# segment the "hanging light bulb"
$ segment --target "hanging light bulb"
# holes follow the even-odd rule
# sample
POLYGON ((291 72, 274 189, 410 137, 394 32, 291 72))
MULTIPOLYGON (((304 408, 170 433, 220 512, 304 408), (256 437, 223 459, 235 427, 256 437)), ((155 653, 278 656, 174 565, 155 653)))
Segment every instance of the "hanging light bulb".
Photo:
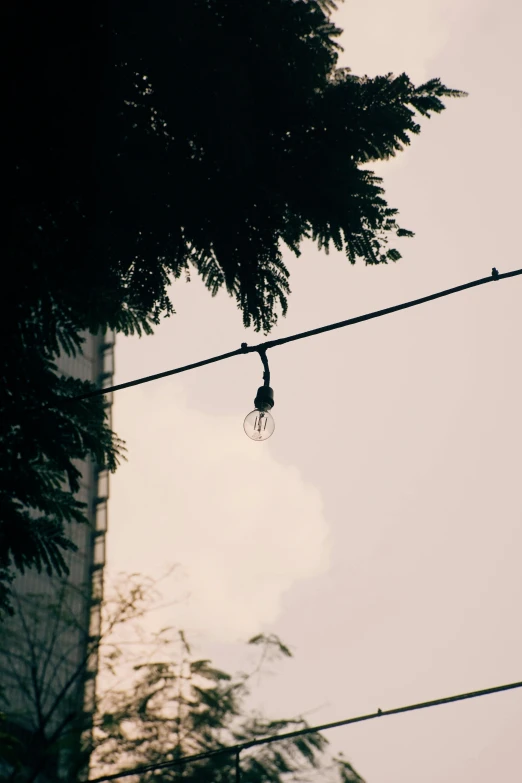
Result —
POLYGON ((255 441, 262 441, 267 439, 273 434, 275 427, 275 423, 270 411, 274 404, 274 399, 273 390, 268 386, 262 386, 258 390, 254 403, 256 408, 247 415, 244 421, 244 430, 248 437, 255 441))
POLYGON ((244 421, 244 429, 249 438, 256 441, 260 441, 268 439, 273 434, 275 427, 275 423, 270 411, 261 411, 256 409, 247 415, 244 421))
MULTIPOLYGON (((244 430, 248 437, 255 441, 262 441, 268 439, 273 433, 275 429, 275 423, 270 411, 274 404, 274 394, 270 384, 270 372, 265 349, 257 349, 264 367, 264 385, 258 388, 255 400, 254 401, 255 409, 247 415, 244 421, 244 430)), ((242 348, 246 349, 246 344, 242 344, 242 348)))

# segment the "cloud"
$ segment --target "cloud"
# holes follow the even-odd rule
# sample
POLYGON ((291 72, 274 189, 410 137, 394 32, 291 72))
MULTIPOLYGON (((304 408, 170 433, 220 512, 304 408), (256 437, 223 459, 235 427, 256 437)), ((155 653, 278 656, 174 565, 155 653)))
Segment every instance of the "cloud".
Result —
POLYGON ((188 592, 189 600, 175 605, 167 621, 190 630, 203 630, 219 641, 236 641, 274 622, 280 612, 282 597, 294 584, 326 570, 329 563, 329 533, 318 488, 304 481, 296 467, 278 464, 271 453, 269 444, 249 441, 243 433, 241 418, 210 415, 188 407, 184 395, 167 382, 156 388, 123 393, 117 399, 115 428, 129 446, 129 462, 123 465, 112 479, 108 547, 109 571, 136 571, 160 576, 170 564, 179 563, 183 577, 171 599, 188 592))

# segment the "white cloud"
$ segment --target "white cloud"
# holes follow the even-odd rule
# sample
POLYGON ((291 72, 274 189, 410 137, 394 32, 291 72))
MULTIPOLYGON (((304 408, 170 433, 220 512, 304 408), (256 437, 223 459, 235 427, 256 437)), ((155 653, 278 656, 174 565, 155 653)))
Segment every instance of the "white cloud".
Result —
POLYGON ((167 621, 180 627, 208 632, 215 640, 230 641, 255 633, 278 617, 283 594, 297 582, 327 570, 329 562, 328 528, 324 517, 319 489, 305 482, 295 467, 280 464, 272 457, 269 444, 249 441, 243 432, 241 418, 213 416, 188 407, 183 396, 166 381, 154 389, 125 392, 118 396, 115 425, 118 433, 128 441, 129 459, 112 479, 108 547, 110 571, 132 570, 160 576, 169 564, 180 563, 184 578, 170 600, 188 592, 190 599, 174 606, 167 621))

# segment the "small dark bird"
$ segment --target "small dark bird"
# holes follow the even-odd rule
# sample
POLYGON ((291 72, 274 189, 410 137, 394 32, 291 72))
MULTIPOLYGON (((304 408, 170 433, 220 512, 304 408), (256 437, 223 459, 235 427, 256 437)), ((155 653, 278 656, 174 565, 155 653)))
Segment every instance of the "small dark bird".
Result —
POLYGON ((495 268, 493 268, 492 271, 492 278, 494 279, 498 279, 499 277, 499 273, 497 269, 495 268))

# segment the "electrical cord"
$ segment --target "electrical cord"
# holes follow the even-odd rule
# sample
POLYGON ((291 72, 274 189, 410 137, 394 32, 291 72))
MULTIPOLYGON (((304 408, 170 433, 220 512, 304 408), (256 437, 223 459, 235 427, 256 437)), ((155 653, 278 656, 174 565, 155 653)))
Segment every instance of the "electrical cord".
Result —
MULTIPOLYGON (((377 712, 281 734, 255 739, 242 743, 151 765, 147 765, 91 779, 88 783, 105 783, 134 775, 144 774, 208 759, 218 755, 235 754, 235 774, 237 783, 240 779, 240 755, 242 751, 258 746, 292 739, 309 734, 389 716, 420 710, 522 688, 522 681, 504 685, 386 710, 377 709, 377 712)), ((411 301, 290 336, 252 346, 243 343, 239 349, 181 367, 109 387, 94 390, 71 399, 79 400, 110 393, 157 380, 240 355, 255 352, 259 353, 264 369, 264 385, 270 385, 270 375, 266 354, 268 349, 291 342, 349 326, 393 313, 491 282, 522 275, 522 269, 500 274, 494 267, 490 276, 448 289, 411 301)))
POLYGON ((265 369, 265 385, 269 385, 269 371, 267 383, 266 350, 291 342, 371 320, 413 307, 475 287, 496 281, 522 275, 522 269, 500 274, 494 267, 490 276, 476 280, 420 298, 342 321, 320 327, 307 331, 252 346, 242 343, 241 348, 187 365, 108 387, 98 388, 77 396, 68 399, 76 401, 107 394, 150 382, 181 373, 240 355, 255 352, 259 353, 265 369))
POLYGON ((87 783, 105 783, 134 775, 144 774, 208 759, 222 754, 235 754, 236 768, 236 779, 239 780, 239 771, 240 752, 258 746, 296 738, 305 735, 388 716, 406 713, 485 696, 522 688, 522 681, 446 697, 387 710, 378 709, 376 712, 343 720, 297 730, 281 734, 264 737, 206 752, 178 758, 174 760, 139 767, 91 779, 87 783))

